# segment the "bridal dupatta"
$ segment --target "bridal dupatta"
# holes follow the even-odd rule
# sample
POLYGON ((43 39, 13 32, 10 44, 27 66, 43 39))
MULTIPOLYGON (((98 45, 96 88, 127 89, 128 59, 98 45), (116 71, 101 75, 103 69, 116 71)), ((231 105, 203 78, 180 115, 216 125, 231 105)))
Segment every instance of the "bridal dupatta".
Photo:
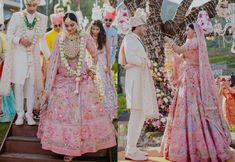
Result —
POLYGON ((230 144, 231 142, 231 137, 229 129, 224 117, 222 109, 220 105, 218 93, 213 73, 211 67, 209 63, 208 54, 204 33, 203 31, 198 24, 194 24, 194 26, 196 33, 198 42, 199 50, 199 78, 200 82, 201 96, 202 104, 205 110, 205 114, 207 121, 214 125, 227 140, 230 144))

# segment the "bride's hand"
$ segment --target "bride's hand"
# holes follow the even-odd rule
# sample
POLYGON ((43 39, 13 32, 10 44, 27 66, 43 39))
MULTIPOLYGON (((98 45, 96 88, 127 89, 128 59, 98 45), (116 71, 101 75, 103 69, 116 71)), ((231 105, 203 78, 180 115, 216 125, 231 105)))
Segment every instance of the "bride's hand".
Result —
POLYGON ((170 43, 174 41, 170 38, 166 36, 165 35, 164 40, 166 43, 170 43))
POLYGON ((105 69, 105 73, 111 74, 111 68, 110 67, 106 67, 105 69))
POLYGON ((45 91, 43 91, 40 101, 40 110, 42 111, 46 109, 48 105, 48 96, 45 91))
POLYGON ((88 72, 87 72, 90 77, 94 80, 96 73, 93 71, 95 70, 89 69, 88 72))

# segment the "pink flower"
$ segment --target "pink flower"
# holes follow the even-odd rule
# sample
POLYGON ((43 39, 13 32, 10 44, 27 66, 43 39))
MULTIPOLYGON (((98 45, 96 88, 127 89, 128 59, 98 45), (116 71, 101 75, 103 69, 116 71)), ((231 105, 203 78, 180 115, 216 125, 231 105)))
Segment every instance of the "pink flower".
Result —
POLYGON ((121 24, 125 22, 124 20, 120 20, 119 23, 121 23, 121 24))
POLYGON ((163 104, 163 100, 161 99, 158 100, 158 105, 162 105, 163 104))
POLYGON ((122 16, 126 16, 124 17, 128 16, 126 12, 122 14, 124 15, 122 16))
POLYGON ((161 122, 158 120, 156 121, 156 125, 159 129, 161 125, 161 122))

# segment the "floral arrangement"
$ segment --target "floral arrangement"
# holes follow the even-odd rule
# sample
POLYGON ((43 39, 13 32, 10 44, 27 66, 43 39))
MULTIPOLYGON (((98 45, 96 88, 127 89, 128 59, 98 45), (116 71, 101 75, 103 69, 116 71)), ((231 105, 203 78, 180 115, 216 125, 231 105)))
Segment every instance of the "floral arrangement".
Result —
MULTIPOLYGON (((80 33, 79 31, 80 44, 79 57, 76 69, 72 69, 69 65, 68 61, 66 57, 64 48, 65 48, 64 40, 64 36, 61 36, 59 42, 59 48, 60 52, 61 60, 64 66, 68 71, 71 76, 76 76, 76 82, 78 82, 82 79, 80 78, 81 70, 82 66, 84 61, 86 49, 85 44, 85 39, 84 37, 85 33, 86 32, 82 31, 80 33)), ((75 94, 79 93, 78 92, 78 86, 76 86, 75 94)))
POLYGON ((167 122, 167 118, 172 100, 174 93, 174 92, 172 89, 172 87, 168 80, 168 76, 166 71, 164 67, 160 66, 158 63, 154 62, 153 65, 153 78, 155 82, 155 87, 157 87, 156 91, 157 101, 157 102, 159 106, 160 118, 158 119, 151 119, 145 122, 147 132, 151 132, 158 131, 163 132, 165 128, 167 122))
POLYGON ((216 8, 217 15, 220 17, 224 17, 224 18, 228 16, 229 15, 228 6, 228 1, 226 0, 220 0, 216 8))
POLYGON ((128 25, 129 18, 130 16, 126 7, 124 4, 121 4, 118 8, 117 13, 117 17, 116 22, 119 35, 120 34, 127 34, 129 31, 129 23, 128 25))

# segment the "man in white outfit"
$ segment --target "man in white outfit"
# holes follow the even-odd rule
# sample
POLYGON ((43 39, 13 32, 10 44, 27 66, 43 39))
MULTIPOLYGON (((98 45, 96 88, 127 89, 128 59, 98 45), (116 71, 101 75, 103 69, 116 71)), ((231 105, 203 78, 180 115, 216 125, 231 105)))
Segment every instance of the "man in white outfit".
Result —
POLYGON ((40 94, 43 89, 41 69, 40 62, 40 48, 45 55, 49 57, 50 52, 46 44, 45 38, 45 34, 47 26, 47 16, 37 12, 37 8, 40 2, 39 0, 25 0, 26 9, 20 12, 14 13, 10 21, 8 31, 7 29, 7 34, 8 52, 12 60, 10 64, 11 64, 11 76, 10 81, 15 84, 16 111, 18 116, 15 122, 16 125, 22 125, 24 117, 29 125, 34 125, 36 124, 33 118, 32 113, 34 107, 37 99, 38 99, 40 94), (27 98, 27 113, 24 112, 24 98, 27 98))
POLYGON ((126 94, 127 106, 131 111, 128 126, 127 143, 125 155, 126 158, 137 161, 147 160, 147 154, 136 147, 145 119, 152 117, 158 118, 159 115, 158 110, 156 97, 154 84, 151 73, 152 64, 147 55, 147 51, 146 50, 142 39, 146 32, 146 19, 147 17, 143 14, 141 9, 136 10, 136 16, 130 18, 129 23, 131 27, 132 31, 130 34, 126 35, 122 43, 119 56, 119 63, 126 69, 125 88, 126 94))

